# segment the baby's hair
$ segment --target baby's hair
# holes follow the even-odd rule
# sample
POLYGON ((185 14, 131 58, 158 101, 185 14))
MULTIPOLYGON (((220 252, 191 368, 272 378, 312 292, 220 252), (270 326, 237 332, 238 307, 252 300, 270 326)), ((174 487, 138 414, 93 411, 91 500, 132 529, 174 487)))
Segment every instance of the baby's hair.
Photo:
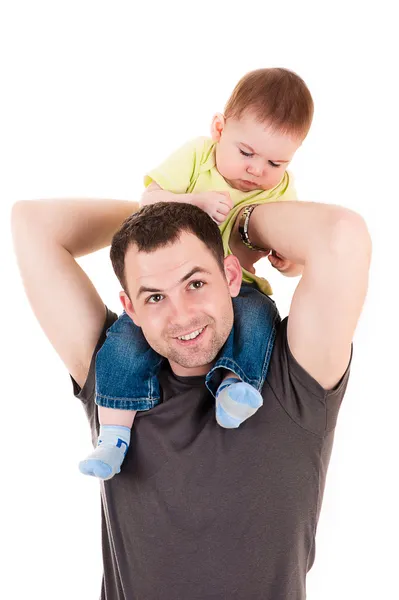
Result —
POLYGON ((305 83, 298 75, 291 71, 283 68, 266 68, 252 71, 246 74, 237 84, 225 107, 225 119, 234 118, 239 119, 245 113, 253 114, 259 123, 266 123, 277 131, 298 137, 302 140, 306 137, 312 122, 314 107, 313 100, 309 90, 305 83))

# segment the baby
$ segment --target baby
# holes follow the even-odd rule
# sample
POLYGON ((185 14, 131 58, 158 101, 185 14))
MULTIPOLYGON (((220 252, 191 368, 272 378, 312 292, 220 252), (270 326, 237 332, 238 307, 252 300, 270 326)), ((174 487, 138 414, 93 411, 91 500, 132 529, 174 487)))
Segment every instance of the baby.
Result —
MULTIPOLYGON (((146 175, 142 206, 159 202, 179 202, 192 203, 204 210, 220 226, 225 254, 230 254, 229 239, 234 224, 240 212, 240 233, 243 244, 261 256, 267 255, 272 265, 287 276, 301 275, 302 267, 292 263, 268 249, 254 247, 248 236, 248 222, 252 211, 257 204, 296 199, 292 178, 286 169, 309 131, 313 116, 313 102, 310 92, 301 78, 291 71, 278 67, 250 72, 239 81, 225 107, 224 114, 217 113, 213 118, 210 138, 202 137, 189 142, 146 175)), ((125 312, 107 332, 107 339, 96 358, 96 402, 99 407, 100 432, 97 447, 79 466, 82 473, 108 480, 119 472, 130 442, 130 434, 136 412, 153 408, 161 401, 157 373, 164 359, 149 346, 140 328, 134 324, 134 305, 124 293, 121 297, 125 312)), ((222 358, 206 377, 206 385, 215 398, 217 423, 223 428, 237 428, 263 405, 261 390, 267 374, 264 367, 266 328, 264 305, 270 301, 271 287, 266 280, 257 276, 253 268, 243 269, 243 286, 234 308, 234 341, 224 346, 222 358)), ((189 331, 178 339, 183 344, 194 344, 200 341, 203 330, 189 331)), ((148 292, 147 302, 155 304, 162 301, 162 294, 148 292)))

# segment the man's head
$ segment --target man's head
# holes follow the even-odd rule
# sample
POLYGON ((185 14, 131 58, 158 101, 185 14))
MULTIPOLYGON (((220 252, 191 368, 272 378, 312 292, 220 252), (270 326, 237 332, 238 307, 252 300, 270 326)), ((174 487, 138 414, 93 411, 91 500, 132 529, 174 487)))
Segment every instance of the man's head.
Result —
POLYGON ((186 376, 205 374, 229 335, 233 324, 233 310, 231 298, 238 295, 242 277, 239 262, 235 256, 224 257, 222 241, 218 227, 206 213, 195 206, 183 203, 158 203, 143 208, 137 213, 128 218, 113 238, 111 249, 111 260, 116 274, 123 288, 120 297, 125 311, 142 330, 150 346, 161 355, 167 358, 176 374, 186 376))
POLYGON ((216 149, 216 167, 220 173, 232 187, 244 191, 259 189, 269 190, 276 186, 281 180, 288 165, 310 129, 314 110, 312 97, 304 81, 296 74, 288 70, 280 68, 254 70, 244 76, 238 83, 226 105, 224 115, 217 113, 213 119, 211 132, 213 140, 217 142, 216 149))

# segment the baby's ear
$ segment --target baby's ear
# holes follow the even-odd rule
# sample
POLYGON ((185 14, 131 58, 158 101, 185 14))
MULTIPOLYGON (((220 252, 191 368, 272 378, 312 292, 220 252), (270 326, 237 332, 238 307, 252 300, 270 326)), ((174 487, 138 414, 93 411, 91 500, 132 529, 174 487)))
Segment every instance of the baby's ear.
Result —
POLYGON ((211 129, 211 136, 213 141, 216 142, 220 141, 221 136, 225 125, 225 118, 223 114, 221 113, 216 113, 213 118, 212 120, 211 129))

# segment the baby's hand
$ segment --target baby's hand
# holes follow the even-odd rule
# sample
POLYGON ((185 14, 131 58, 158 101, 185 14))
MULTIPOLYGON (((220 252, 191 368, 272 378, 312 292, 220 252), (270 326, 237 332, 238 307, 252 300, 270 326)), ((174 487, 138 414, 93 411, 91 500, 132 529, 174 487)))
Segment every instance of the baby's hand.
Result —
POLYGON ((219 225, 224 222, 233 206, 233 203, 228 192, 216 192, 212 191, 192 195, 193 203, 203 210, 219 225))

